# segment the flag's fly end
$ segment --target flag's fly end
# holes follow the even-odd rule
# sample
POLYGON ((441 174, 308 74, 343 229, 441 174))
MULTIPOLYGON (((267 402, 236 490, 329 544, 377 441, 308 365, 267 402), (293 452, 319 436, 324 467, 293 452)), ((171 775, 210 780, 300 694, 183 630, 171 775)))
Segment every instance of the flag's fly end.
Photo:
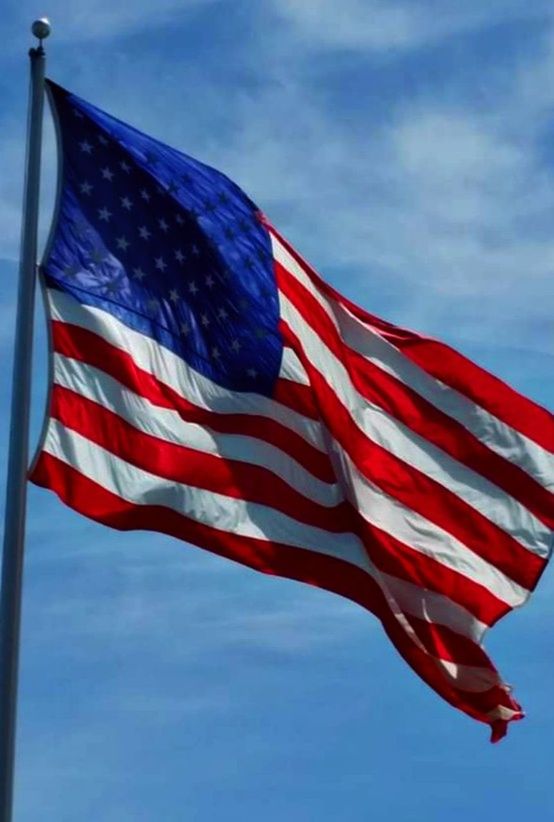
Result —
POLYGON ((490 740, 492 744, 498 743, 502 739, 506 736, 507 732, 507 724, 506 720, 497 720, 491 724, 491 736, 490 740))

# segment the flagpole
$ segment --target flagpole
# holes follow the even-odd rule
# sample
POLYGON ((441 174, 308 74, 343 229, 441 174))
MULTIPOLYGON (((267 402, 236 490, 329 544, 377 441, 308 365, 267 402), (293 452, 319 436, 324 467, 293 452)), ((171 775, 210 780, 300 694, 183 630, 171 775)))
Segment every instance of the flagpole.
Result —
POLYGON ((18 296, 13 367, 11 420, 7 480, 0 608, 0 822, 11 822, 12 814, 19 645, 27 480, 34 306, 37 259, 37 241, 44 90, 45 56, 42 41, 51 33, 48 19, 35 20, 31 28, 33 34, 39 41, 38 46, 30 49, 30 82, 23 212, 20 259, 18 296))

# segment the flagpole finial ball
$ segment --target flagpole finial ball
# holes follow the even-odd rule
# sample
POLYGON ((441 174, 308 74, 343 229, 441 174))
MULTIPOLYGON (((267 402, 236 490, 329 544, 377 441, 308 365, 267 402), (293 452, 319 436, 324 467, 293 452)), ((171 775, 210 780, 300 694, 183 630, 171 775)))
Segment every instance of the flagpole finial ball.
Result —
POLYGON ((40 40, 42 40, 48 37, 51 31, 51 27, 50 22, 47 18, 41 18, 33 21, 31 28, 32 34, 40 40))

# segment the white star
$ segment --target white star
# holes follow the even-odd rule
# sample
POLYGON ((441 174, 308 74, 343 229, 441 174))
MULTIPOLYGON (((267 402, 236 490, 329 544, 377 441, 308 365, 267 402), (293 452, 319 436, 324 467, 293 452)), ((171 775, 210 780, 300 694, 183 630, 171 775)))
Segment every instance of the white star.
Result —
POLYGON ((99 217, 99 219, 108 223, 112 215, 110 211, 105 207, 98 211, 99 217))
POLYGON ((140 282, 146 275, 144 271, 139 267, 133 269, 133 274, 136 279, 140 282))
POLYGON ((141 198, 145 200, 145 201, 149 201, 151 199, 149 194, 145 189, 141 190, 141 198))
POLYGON ((159 225, 162 230, 162 231, 167 232, 169 226, 166 221, 163 218, 158 221, 158 223, 159 225))
POLYGON ((224 319, 228 318, 228 314, 225 308, 220 308, 218 311, 218 315, 217 315, 219 319, 224 319))
POLYGON ((87 154, 91 154, 92 150, 92 145, 86 140, 82 140, 80 144, 79 143, 81 151, 87 154))
POLYGON ((206 285, 210 288, 215 284, 215 281, 211 275, 208 275, 205 280, 206 285))
POLYGON ((106 179, 111 182, 113 178, 114 175, 112 171, 107 167, 106 167, 101 170, 102 176, 105 180, 106 179))
POLYGON ((195 295, 198 293, 198 289, 194 281, 193 281, 189 283, 188 289, 191 294, 195 295))
POLYGON ((211 352, 214 359, 217 360, 219 359, 221 355, 217 347, 213 347, 211 352))
POLYGON ((150 298, 147 302, 148 307, 150 308, 152 312, 153 312, 159 309, 159 303, 158 299, 154 298, 150 298))
POLYGON ((199 248, 195 245, 193 245, 192 248, 192 253, 196 256, 198 256, 200 253, 199 248))
POLYGON ((190 333, 190 326, 186 323, 182 323, 180 326, 181 333, 186 336, 190 333))
POLYGON ((175 256, 176 260, 180 263, 184 263, 185 257, 181 249, 177 249, 175 252, 175 256))
POLYGON ((125 161, 121 161, 119 165, 120 165, 121 169, 126 173, 129 173, 131 169, 131 168, 125 161))
POLYGON ((155 267, 159 270, 163 272, 167 267, 167 266, 165 262, 162 257, 160 257, 155 259, 155 267))
POLYGON ((255 369, 251 368, 247 370, 247 375, 253 379, 254 379, 258 376, 258 372, 255 369))
POLYGON ((99 134, 98 137, 99 142, 104 146, 108 144, 108 140, 101 134, 99 134))
POLYGON ((123 207, 127 210, 131 210, 133 204, 131 200, 126 196, 120 199, 123 207))
POLYGON ((203 314, 202 316, 201 314, 201 322, 204 327, 208 327, 210 323, 209 316, 208 318, 207 314, 203 314))
POLYGON ((179 300, 179 294, 177 290, 173 288, 170 292, 170 300, 175 303, 179 300))
POLYGON ((117 238, 116 243, 117 241, 117 247, 125 252, 129 246, 129 243, 124 236, 121 237, 117 238))
POLYGON ((241 347, 240 341, 236 339, 232 342, 231 346, 232 350, 237 353, 239 352, 242 346, 241 347))
POLYGON ((91 191, 92 191, 93 187, 87 180, 80 185, 80 192, 86 195, 90 195, 91 191))
POLYGON ((176 217, 176 221, 179 225, 183 225, 184 221, 183 217, 179 214, 177 214, 176 217))
POLYGON ((140 237, 146 240, 148 240, 151 235, 149 231, 146 226, 140 226, 139 231, 140 237))

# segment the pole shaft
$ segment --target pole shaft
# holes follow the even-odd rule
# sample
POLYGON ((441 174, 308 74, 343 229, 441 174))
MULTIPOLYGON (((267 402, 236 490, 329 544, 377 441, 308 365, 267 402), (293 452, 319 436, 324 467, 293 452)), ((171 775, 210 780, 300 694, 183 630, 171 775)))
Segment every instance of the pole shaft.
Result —
POLYGON ((37 244, 44 85, 45 57, 43 48, 30 49, 30 85, 23 214, 17 312, 13 366, 11 421, 7 481, 0 609, 0 822, 11 822, 12 816, 19 647, 26 503, 34 307, 37 259, 37 244))

